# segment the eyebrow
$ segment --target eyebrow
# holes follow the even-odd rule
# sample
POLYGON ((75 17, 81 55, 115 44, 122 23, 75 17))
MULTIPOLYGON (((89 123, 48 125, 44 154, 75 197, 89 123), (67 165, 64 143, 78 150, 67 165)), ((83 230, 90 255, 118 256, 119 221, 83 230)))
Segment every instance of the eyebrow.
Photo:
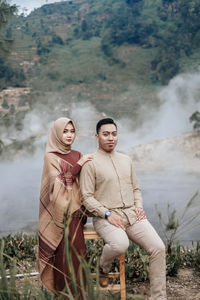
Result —
POLYGON ((117 131, 104 131, 101 133, 117 133, 117 131))

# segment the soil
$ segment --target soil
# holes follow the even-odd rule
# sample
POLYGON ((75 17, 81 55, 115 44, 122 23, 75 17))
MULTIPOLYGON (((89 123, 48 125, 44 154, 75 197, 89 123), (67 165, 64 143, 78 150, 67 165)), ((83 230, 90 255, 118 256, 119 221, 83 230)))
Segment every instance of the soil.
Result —
MULTIPOLYGON (((167 277, 167 299, 170 300, 200 300, 200 272, 197 271, 193 269, 185 268, 181 268, 179 271, 178 275, 175 277, 167 277)), ((127 300, 133 300, 131 299, 138 300, 148 300, 150 295, 149 294, 150 289, 149 284, 149 282, 137 282, 139 283, 135 283, 131 286, 128 286, 127 291, 127 300)))
MULTIPOLYGON (((200 271, 196 271, 195 269, 185 268, 180 268, 177 277, 167 277, 167 300, 200 300, 200 271)), ((126 290, 127 300, 150 300, 150 286, 148 281, 144 282, 135 282, 132 284, 126 283, 126 290)), ((30 279, 33 285, 39 283, 39 276, 34 276, 30 279)), ((18 286, 21 286, 24 279, 18 279, 18 286)), ((32 269, 31 271, 33 272, 36 270, 32 269)), ((117 297, 112 299, 118 299, 117 297)), ((24 271, 26 274, 25 270, 24 271)))

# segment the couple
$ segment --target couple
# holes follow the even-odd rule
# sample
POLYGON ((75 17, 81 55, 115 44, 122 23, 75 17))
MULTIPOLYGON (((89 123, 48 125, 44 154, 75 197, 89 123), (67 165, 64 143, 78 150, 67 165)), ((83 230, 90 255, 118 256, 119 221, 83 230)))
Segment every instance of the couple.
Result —
MULTIPOLYGON (((129 245, 129 239, 146 250, 150 257, 150 274, 151 300, 166 300, 165 249, 165 245, 147 219, 143 209, 141 193, 131 159, 127 156, 115 151, 118 139, 117 126, 113 120, 109 118, 103 119, 98 122, 96 128, 96 138, 100 147, 95 153, 82 156, 80 152, 70 149, 76 134, 75 124, 71 119, 61 118, 55 121, 50 133, 46 149, 41 187, 39 223, 39 240, 38 263, 41 280, 46 287, 55 293, 62 291, 65 287, 65 279, 70 284, 70 270, 65 257, 64 230, 64 216, 67 210, 67 217, 70 217, 69 232, 67 238, 71 247, 73 265, 76 273, 77 283, 79 287, 79 270, 80 262, 77 254, 86 258, 86 251, 83 234, 82 205, 93 214, 94 228, 104 240, 105 244, 100 260, 101 275, 103 284, 110 269, 112 261, 126 251, 129 245), (79 185, 81 189, 80 195, 79 185)), ((79 299, 82 299, 81 290, 78 286, 79 299)))

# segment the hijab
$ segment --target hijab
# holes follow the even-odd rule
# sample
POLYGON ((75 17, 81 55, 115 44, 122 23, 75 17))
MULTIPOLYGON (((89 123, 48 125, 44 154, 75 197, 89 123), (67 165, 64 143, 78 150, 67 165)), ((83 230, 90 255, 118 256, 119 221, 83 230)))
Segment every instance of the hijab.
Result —
POLYGON ((62 154, 66 154, 70 152, 71 150, 71 145, 66 145, 62 140, 63 136, 63 132, 66 126, 69 122, 71 122, 75 130, 75 134, 76 132, 76 130, 74 122, 71 119, 63 117, 58 119, 54 122, 54 123, 51 129, 48 140, 46 148, 46 153, 52 152, 56 152, 62 154))

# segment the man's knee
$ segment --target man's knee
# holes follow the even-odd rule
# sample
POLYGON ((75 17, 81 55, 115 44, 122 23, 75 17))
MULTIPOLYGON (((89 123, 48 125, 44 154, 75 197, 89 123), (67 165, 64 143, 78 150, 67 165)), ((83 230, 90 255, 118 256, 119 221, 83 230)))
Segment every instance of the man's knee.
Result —
POLYGON ((111 246, 113 250, 116 254, 118 256, 124 253, 125 253, 129 246, 129 242, 128 238, 126 239, 125 239, 122 241, 119 240, 112 243, 109 245, 111 246))
POLYGON ((152 254, 155 253, 156 254, 165 255, 165 246, 163 242, 161 241, 159 244, 155 245, 153 249, 152 254))

